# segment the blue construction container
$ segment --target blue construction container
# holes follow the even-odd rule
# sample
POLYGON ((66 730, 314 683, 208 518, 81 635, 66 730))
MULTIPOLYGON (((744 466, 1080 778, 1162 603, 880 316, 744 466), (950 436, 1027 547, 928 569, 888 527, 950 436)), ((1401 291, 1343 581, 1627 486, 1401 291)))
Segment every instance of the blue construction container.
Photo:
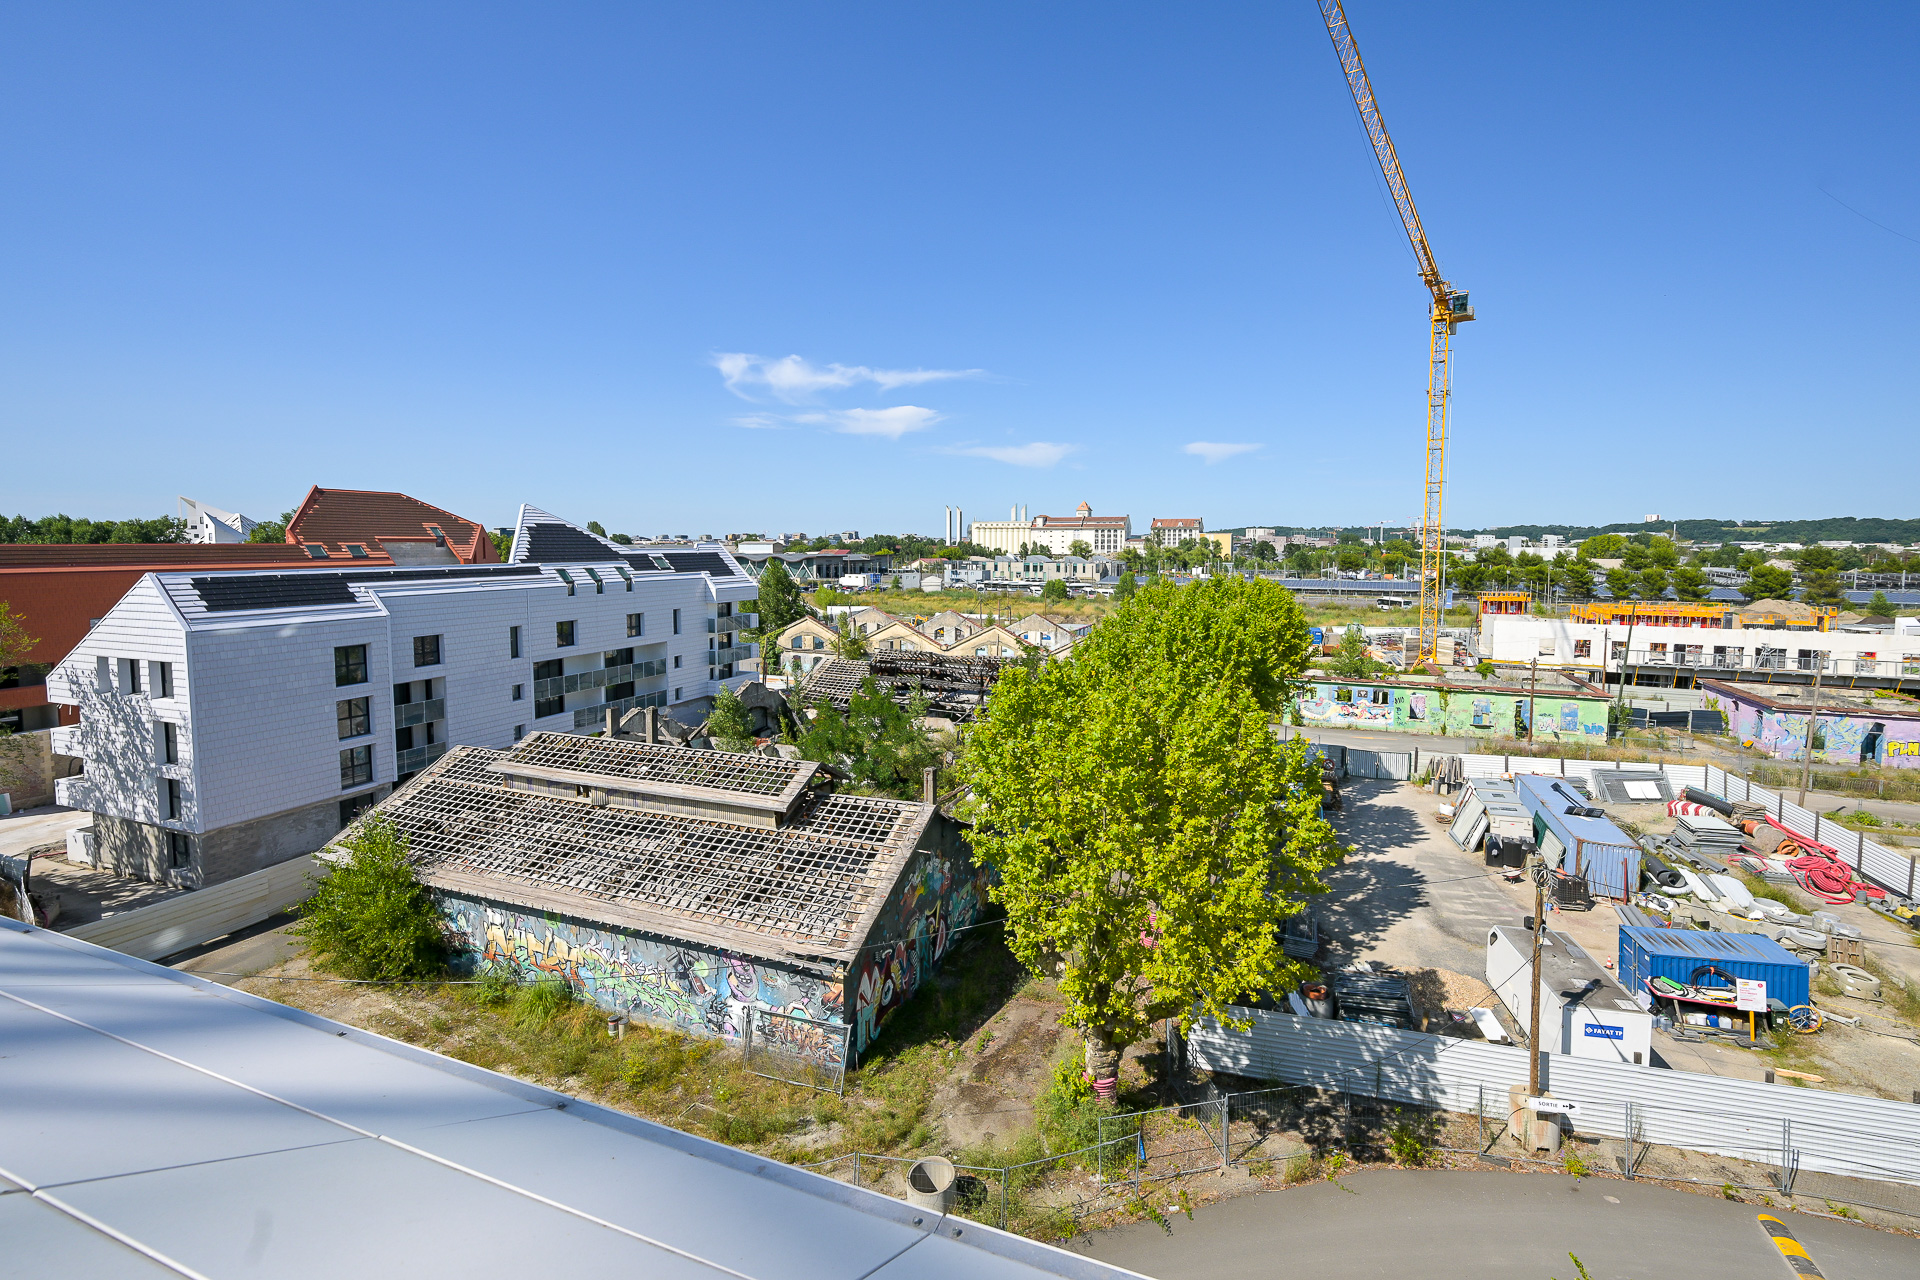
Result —
MULTIPOLYGON (((1809 1003, 1809 966, 1772 939, 1756 935, 1627 926, 1619 929, 1618 973, 1621 984, 1636 995, 1646 991, 1646 981, 1660 976, 1685 985, 1702 965, 1712 965, 1736 979, 1765 981, 1769 1000, 1779 1000, 1789 1007, 1809 1003)), ((1720 985, 1712 980, 1701 985, 1720 985)))
POLYGON ((1549 857, 1549 865, 1570 875, 1584 876, 1594 895, 1625 901, 1640 883, 1641 850, 1632 838, 1603 816, 1589 816, 1577 811, 1591 808, 1571 784, 1556 776, 1514 774, 1517 797, 1533 813, 1536 823, 1536 844, 1546 852, 1551 846, 1543 839, 1547 830, 1553 832, 1561 849, 1549 857))

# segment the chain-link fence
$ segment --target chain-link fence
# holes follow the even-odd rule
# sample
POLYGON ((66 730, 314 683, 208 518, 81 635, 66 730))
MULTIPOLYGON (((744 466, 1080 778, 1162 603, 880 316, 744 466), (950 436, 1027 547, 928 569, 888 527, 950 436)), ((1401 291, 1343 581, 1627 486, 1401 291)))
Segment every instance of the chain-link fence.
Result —
MULTIPOLYGON (((1008 1166, 959 1165, 953 1213, 1003 1228, 1062 1236, 1087 1217, 1117 1211, 1156 1215, 1154 1187, 1196 1173, 1243 1167, 1257 1180, 1278 1176, 1292 1182, 1297 1160, 1312 1168, 1335 1151, 1356 1162, 1419 1166, 1454 1157, 1497 1166, 1546 1168, 1581 1175, 1597 1173, 1718 1188, 1729 1194, 1764 1197, 1808 1195, 1920 1219, 1920 1188, 1860 1182, 1876 1175, 1866 1149, 1857 1176, 1802 1172, 1795 1122, 1634 1103, 1581 1106, 1551 1120, 1550 1149, 1535 1150, 1525 1124, 1533 1111, 1510 1114, 1507 1090, 1482 1086, 1468 1111, 1384 1097, 1375 1069, 1347 1073, 1344 1090, 1297 1084, 1226 1093, 1204 1083, 1192 1102, 1100 1117, 1094 1145, 1008 1166)), ((849 1154, 806 1167, 889 1195, 904 1196, 913 1158, 849 1154)))
POLYGON ((843 1024, 822 1022, 797 1015, 758 1008, 748 1009, 742 1048, 747 1070, 762 1076, 843 1095, 850 1028, 843 1024))

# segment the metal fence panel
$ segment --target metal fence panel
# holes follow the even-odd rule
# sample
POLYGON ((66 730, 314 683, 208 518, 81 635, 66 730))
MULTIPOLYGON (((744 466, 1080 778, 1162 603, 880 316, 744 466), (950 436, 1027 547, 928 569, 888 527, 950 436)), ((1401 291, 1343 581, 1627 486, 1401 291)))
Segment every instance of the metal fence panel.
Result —
POLYGON ((1414 752, 1401 752, 1368 750, 1357 748, 1347 748, 1345 764, 1348 778, 1408 781, 1413 775, 1414 752))
POLYGON ((843 1094, 850 1028, 844 1024, 823 1022, 787 1013, 755 1007, 748 1009, 742 1048, 747 1068, 757 1075, 843 1094))
MULTIPOLYGON (((1548 1054, 1543 1084, 1560 1098, 1581 1104, 1577 1128, 1616 1139, 1625 1136, 1629 1104, 1640 1141, 1745 1159, 1779 1159, 1782 1123, 1791 1125, 1790 1162, 1808 1170, 1920 1185, 1920 1105, 1638 1065, 1548 1054)), ((1319 1020, 1245 1009, 1252 1026, 1239 1033, 1205 1020, 1187 1036, 1191 1061, 1199 1068, 1262 1079, 1351 1091, 1389 1101, 1424 1104, 1470 1114, 1490 1096, 1504 1112, 1507 1087, 1527 1081, 1526 1050, 1372 1025, 1319 1020)))

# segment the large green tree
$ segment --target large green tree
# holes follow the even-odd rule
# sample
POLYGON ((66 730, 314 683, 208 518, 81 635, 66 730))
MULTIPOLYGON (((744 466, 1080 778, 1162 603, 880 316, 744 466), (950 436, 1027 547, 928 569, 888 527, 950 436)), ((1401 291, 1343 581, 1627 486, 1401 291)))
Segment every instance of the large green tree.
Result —
POLYGON ((759 618, 758 635, 763 648, 788 626, 806 615, 807 610, 798 587, 783 562, 777 559, 768 559, 759 580, 756 611, 759 618))
POLYGON ((869 675, 843 713, 824 701, 811 707, 811 722, 796 744, 803 758, 830 764, 851 774, 856 784, 887 795, 913 799, 920 794, 924 768, 938 764, 938 750, 920 722, 926 713, 926 698, 916 695, 904 708, 869 675))
POLYGON ((1709 597, 1711 586, 1702 570, 1692 565, 1681 565, 1672 570, 1670 576, 1675 596, 1682 601, 1695 602, 1704 601, 1709 597))
POLYGON ((1795 562, 1801 578, 1803 599, 1809 603, 1829 607, 1842 607, 1846 602, 1839 575, 1841 566, 1839 558, 1831 548, 1812 546, 1801 552, 1795 562))
POLYGON ((1278 943, 1278 924, 1324 888, 1318 874, 1339 856, 1333 831, 1319 814, 1320 769, 1303 740, 1282 744, 1269 729, 1294 692, 1310 650, 1303 615, 1291 595, 1273 583, 1235 578, 1142 589, 1080 644, 1071 660, 1005 671, 965 745, 960 772, 972 789, 973 847, 998 875, 991 895, 1007 910, 1009 946, 1034 971, 1058 974, 1066 1017, 1085 1038, 1087 1071, 1095 1081, 1114 1078, 1121 1052, 1163 1018, 1232 1017, 1231 1005, 1282 981, 1287 963, 1278 943))
POLYGON ((1749 600, 1770 599, 1790 599, 1793 588, 1793 576, 1791 571, 1762 563, 1751 568, 1741 590, 1749 600))

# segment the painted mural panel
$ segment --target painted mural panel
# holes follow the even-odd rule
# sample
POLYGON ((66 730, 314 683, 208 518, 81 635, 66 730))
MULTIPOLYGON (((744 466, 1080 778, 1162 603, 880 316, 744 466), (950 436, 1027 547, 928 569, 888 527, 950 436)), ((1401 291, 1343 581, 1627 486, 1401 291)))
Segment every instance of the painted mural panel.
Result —
POLYGON ((880 914, 852 972, 849 996, 855 1007, 853 1046, 856 1053, 865 1051, 894 1012, 906 1002, 950 948, 956 932, 978 922, 985 904, 985 875, 953 837, 943 849, 918 851, 880 914))
MULTIPOLYGON (((1866 715, 1831 718, 1820 714, 1814 753, 1815 760, 1854 765, 1877 764, 1903 768, 1920 768, 1920 740, 1915 740, 1916 726, 1910 721, 1873 719, 1866 715)), ((1734 734, 1781 760, 1804 760, 1809 719, 1807 714, 1758 709, 1741 704, 1733 719, 1734 734)))
MULTIPOLYGON (((1528 699, 1525 695, 1456 688, 1424 688, 1318 681, 1309 685, 1297 702, 1301 720, 1307 726, 1370 729, 1452 736, 1508 736, 1525 723, 1528 699)), ((1567 698, 1541 695, 1533 702, 1539 723, 1534 736, 1540 740, 1604 740, 1607 733, 1607 704, 1603 698, 1567 698)))
POLYGON ((560 977, 598 1006, 691 1033, 738 1040, 745 1026, 745 1010, 757 1008, 823 1022, 844 1022, 844 993, 840 984, 777 965, 554 915, 544 915, 451 894, 435 894, 455 944, 454 969, 471 973, 504 966, 525 977, 548 975, 560 977))

